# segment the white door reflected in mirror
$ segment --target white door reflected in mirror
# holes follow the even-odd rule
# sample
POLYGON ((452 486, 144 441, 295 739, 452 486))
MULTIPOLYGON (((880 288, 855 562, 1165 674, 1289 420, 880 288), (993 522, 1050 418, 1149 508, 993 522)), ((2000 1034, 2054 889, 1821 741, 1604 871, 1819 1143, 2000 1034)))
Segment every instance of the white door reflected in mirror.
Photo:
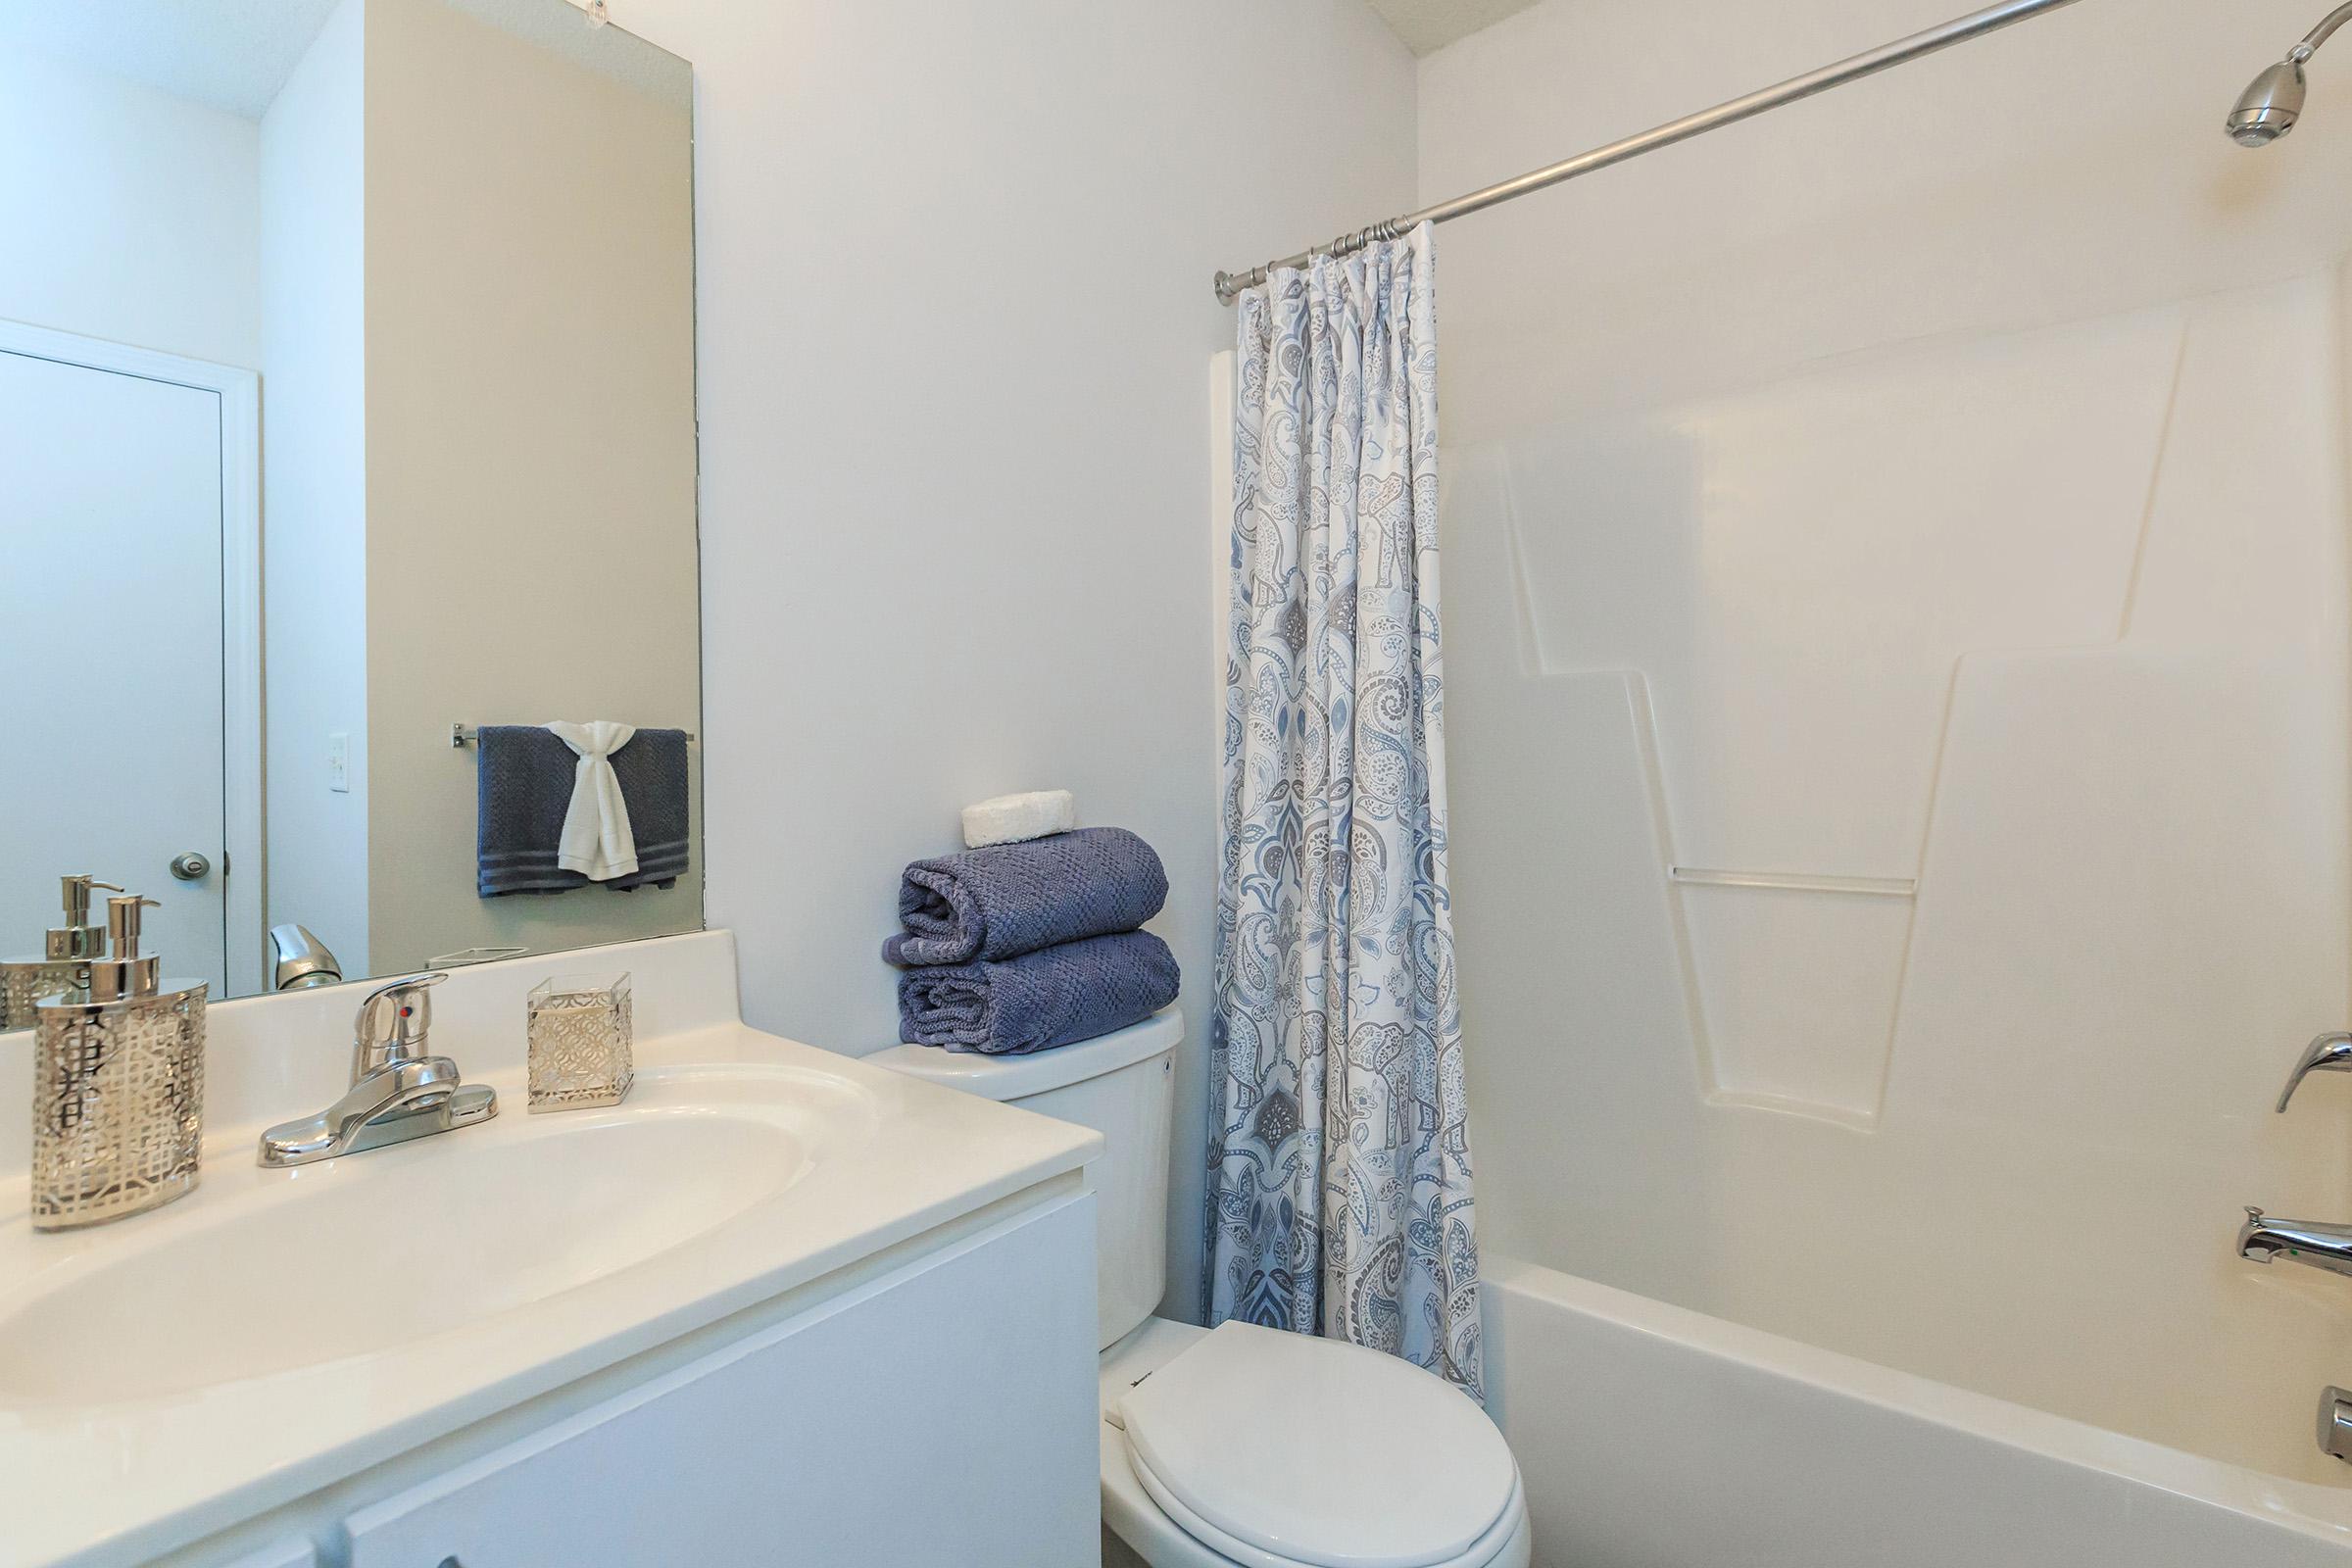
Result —
MULTIPOLYGON (((8 955, 37 950, 40 932, 59 923, 58 877, 86 870, 159 900, 148 926, 151 949, 167 954, 174 974, 209 979, 219 997, 229 982, 224 877, 211 874, 224 832, 222 413, 219 391, 17 350, 0 336, 0 472, 10 476, 9 570, 0 573, 0 669, 8 672, 31 764, 0 770, 0 926, 8 955)), ((90 360, 105 361, 105 345, 91 345, 90 360)), ((73 352, 51 341, 45 354, 73 352)))

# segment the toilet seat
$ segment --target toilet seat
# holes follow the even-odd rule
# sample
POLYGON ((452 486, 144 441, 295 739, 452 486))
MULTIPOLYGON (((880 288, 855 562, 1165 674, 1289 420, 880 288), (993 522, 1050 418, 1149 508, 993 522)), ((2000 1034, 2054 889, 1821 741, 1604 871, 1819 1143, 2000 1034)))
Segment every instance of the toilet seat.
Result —
POLYGON ((1363 1348, 1230 1322, 1199 1340, 1134 1388, 1107 1416, 1120 1428, 1131 1473, 1167 1519, 1203 1547, 1245 1568, 1485 1568, 1517 1538, 1525 1523, 1518 1470, 1498 1430, 1472 1399, 1418 1368, 1363 1348), (1402 1434, 1403 1441, 1351 1442, 1356 1434, 1402 1434))
MULTIPOLYGON (((1277 1555, 1231 1537, 1200 1517, 1158 1485, 1149 1470, 1136 1462, 1131 1445, 1126 1455, 1141 1486, 1167 1517, 1198 1544, 1245 1568, 1339 1568, 1322 1558, 1298 1558, 1277 1555)), ((1487 1568, 1525 1525, 1524 1503, 1516 1478, 1507 1508, 1468 1551, 1427 1568, 1487 1568)), ((1356 1559, 1342 1559, 1349 1568, 1356 1559)))

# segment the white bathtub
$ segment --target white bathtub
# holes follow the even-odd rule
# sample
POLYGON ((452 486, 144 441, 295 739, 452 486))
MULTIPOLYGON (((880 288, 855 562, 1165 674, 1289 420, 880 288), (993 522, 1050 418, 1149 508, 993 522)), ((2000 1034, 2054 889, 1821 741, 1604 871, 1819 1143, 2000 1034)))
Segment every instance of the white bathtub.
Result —
POLYGON ((1494 1407, 1522 1466, 1536 1526, 1536 1568, 2281 1568, 2352 1564, 2352 1491, 2267 1476, 1790 1341, 1506 1257, 1484 1259, 1487 1371, 1494 1407))

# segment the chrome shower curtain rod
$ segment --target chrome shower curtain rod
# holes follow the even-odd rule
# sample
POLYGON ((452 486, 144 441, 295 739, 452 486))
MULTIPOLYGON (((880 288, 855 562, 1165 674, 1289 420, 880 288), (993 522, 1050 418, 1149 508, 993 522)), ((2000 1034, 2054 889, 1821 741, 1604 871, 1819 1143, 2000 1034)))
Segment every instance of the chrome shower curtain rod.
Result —
POLYGON ((1379 241, 1401 237, 1424 221, 1443 223, 1804 99, 2076 2, 2072 0, 2007 0, 1885 46, 1500 183, 1342 236, 1326 244, 1239 273, 1217 272, 1214 282, 1219 301, 1230 305, 1242 290, 1263 283, 1272 270, 1301 267, 1317 254, 1346 255, 1379 241))

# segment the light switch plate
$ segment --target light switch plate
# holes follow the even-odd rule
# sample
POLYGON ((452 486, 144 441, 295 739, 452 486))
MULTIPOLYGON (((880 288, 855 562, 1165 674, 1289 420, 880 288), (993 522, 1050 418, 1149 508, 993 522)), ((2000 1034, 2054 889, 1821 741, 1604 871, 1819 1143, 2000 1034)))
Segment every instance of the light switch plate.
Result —
POLYGON ((347 732, 335 732, 328 736, 327 763, 328 767, 328 786, 331 792, 350 793, 350 738, 347 732))

